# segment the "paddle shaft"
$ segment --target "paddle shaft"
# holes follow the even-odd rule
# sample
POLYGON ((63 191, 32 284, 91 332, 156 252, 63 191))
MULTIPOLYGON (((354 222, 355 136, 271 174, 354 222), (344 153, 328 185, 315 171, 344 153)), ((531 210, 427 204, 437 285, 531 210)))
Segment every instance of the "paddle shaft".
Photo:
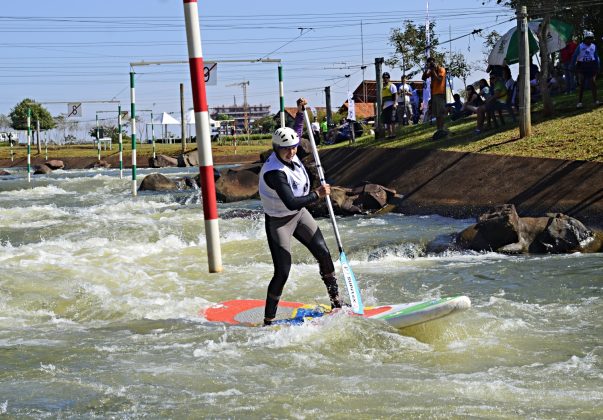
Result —
MULTIPOLYGON (((311 145, 312 152, 315 162, 321 185, 325 185, 326 183, 324 172, 321 165, 320 159, 315 142, 314 136, 312 130, 311 124, 305 107, 303 108, 304 118, 306 124, 311 145)), ((338 247, 340 253, 344 252, 342 243, 338 228, 336 221, 334 212, 331 200, 329 195, 326 195, 326 201, 328 210, 330 218, 332 224, 338 247)))
MULTIPOLYGON (((339 250, 339 258, 344 276, 346 288, 349 295, 353 312, 360 314, 364 314, 364 308, 360 292, 353 272, 347 260, 343 247, 330 197, 328 194, 325 198, 334 232, 339 250)), ((320 160, 307 111, 304 106, 303 111, 305 123, 307 127, 312 151, 314 158, 321 185, 325 185, 326 183, 320 160)))

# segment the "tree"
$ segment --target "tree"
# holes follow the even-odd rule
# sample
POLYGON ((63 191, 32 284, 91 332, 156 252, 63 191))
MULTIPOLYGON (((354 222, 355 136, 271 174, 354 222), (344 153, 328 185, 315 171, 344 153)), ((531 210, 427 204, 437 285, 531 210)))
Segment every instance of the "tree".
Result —
POLYGON ((483 44, 484 48, 482 51, 484 55, 484 61, 486 66, 488 66, 488 58, 495 45, 502 36, 495 30, 483 36, 484 40, 483 44))
MULTIPOLYGON (((119 140, 119 132, 118 127, 107 123, 105 124, 99 125, 99 137, 103 138, 104 137, 109 137, 112 139, 112 143, 117 143, 119 140)), ((96 138, 96 127, 94 127, 89 130, 89 135, 94 138, 96 138)), ((127 137, 122 125, 122 141, 127 137)))
POLYGON ((11 127, 11 120, 9 116, 2 114, 0 114, 0 129, 4 129, 5 130, 11 127))
POLYGON ((252 125, 253 125, 254 130, 260 133, 273 133, 276 128, 276 123, 273 116, 265 116, 254 121, 252 125))
POLYGON ((11 119, 11 128, 18 130, 27 130, 27 109, 31 108, 31 123, 32 127, 35 127, 35 121, 40 120, 40 129, 44 130, 53 129, 56 125, 54 120, 51 115, 42 105, 37 103, 33 99, 26 98, 14 107, 9 114, 9 118, 11 119))
POLYGON ((221 121, 234 119, 232 117, 226 114, 216 114, 214 118, 213 119, 217 121, 221 121))
MULTIPOLYGON (((411 21, 408 20, 404 22, 404 28, 395 28, 391 30, 389 42, 395 49, 394 54, 386 60, 386 64, 391 67, 399 66, 403 73, 410 77, 421 71, 425 63, 425 52, 427 48, 427 42, 425 25, 416 25, 411 21)), ((429 25, 430 41, 430 55, 435 58, 437 62, 444 63, 444 54, 436 50, 439 43, 438 39, 434 32, 435 23, 431 21, 429 25)))
MULTIPOLYGON (((39 121, 41 130, 47 130, 55 127, 55 122, 51 115, 42 105, 37 103, 33 99, 26 98, 14 107, 11 111, 9 115, 12 122, 12 128, 19 130, 27 130, 27 110, 31 109, 31 129, 34 130, 36 126, 36 121, 39 121)), ((37 140, 37 149, 39 155, 41 152, 41 145, 38 133, 37 140)))
POLYGON ((518 5, 526 5, 530 19, 543 18, 547 15, 552 18, 555 18, 573 25, 577 34, 581 34, 585 30, 591 30, 599 35, 603 35, 603 9, 595 2, 590 2, 582 0, 496 0, 496 3, 511 8, 515 10, 518 5))
POLYGON ((471 74, 474 66, 466 61, 465 55, 459 52, 455 52, 451 54, 450 61, 447 66, 447 71, 449 76, 457 78, 463 81, 465 89, 467 85, 467 80, 471 74))

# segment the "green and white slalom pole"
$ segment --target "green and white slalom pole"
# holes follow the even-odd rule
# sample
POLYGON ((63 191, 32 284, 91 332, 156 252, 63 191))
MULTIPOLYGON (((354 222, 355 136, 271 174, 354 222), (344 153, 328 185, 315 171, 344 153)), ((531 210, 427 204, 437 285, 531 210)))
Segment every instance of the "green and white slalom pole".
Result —
POLYGON ((211 273, 222 272, 222 263, 218 224, 218 216, 214 176, 214 170, 211 146, 211 133, 206 92, 198 7, 197 0, 183 0, 191 81, 195 119, 196 137, 198 152, 201 187, 209 271, 211 273))
POLYGON ((100 163, 101 157, 101 149, 99 135, 99 125, 98 112, 96 115, 96 131, 97 151, 97 158, 100 163))
POLYGON ((118 105, 118 132, 119 154, 119 161, 120 175, 120 179, 123 179, 123 148, 122 127, 121 106, 122 105, 118 105))
POLYGON ((131 128, 132 150, 132 197, 137 195, 136 168, 136 123, 135 100, 135 88, 134 77, 135 73, 132 71, 130 74, 130 88, 131 110, 131 128))
MULTIPOLYGON (((337 225, 331 200, 329 194, 325 197, 339 252, 339 260, 341 265, 345 283, 349 296, 352 309, 355 314, 364 314, 364 308, 359 288, 358 287, 355 276, 348 262, 345 254, 337 225)), ((314 138, 310 121, 305 107, 303 110, 305 123, 307 128, 313 154, 321 185, 326 184, 325 178, 314 138)))
POLYGON ((285 109, 284 92, 283 75, 282 70, 282 66, 280 63, 278 66, 279 94, 280 100, 280 118, 281 128, 285 128, 285 109))
POLYGON ((27 170, 28 182, 31 182, 31 108, 28 108, 27 111, 27 170))

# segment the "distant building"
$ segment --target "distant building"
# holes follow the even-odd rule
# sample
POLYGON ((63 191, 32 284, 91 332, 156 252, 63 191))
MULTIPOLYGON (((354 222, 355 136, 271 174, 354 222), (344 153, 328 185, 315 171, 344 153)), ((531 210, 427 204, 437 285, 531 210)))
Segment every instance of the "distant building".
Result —
MULTIPOLYGON (((376 103, 376 80, 365 80, 360 83, 353 93, 353 98, 356 104, 361 103, 376 103)), ((414 90, 418 89, 421 96, 422 92, 424 82, 421 80, 409 80, 408 83, 414 90)), ((392 82, 398 86, 401 84, 401 81, 392 80, 392 82)))
POLYGON ((243 105, 234 104, 229 106, 223 105, 210 108, 210 116, 215 120, 218 114, 228 115, 230 118, 234 119, 237 129, 244 130, 245 126, 245 113, 247 110, 249 125, 251 126, 253 121, 270 115, 270 105, 248 105, 246 111, 243 105))

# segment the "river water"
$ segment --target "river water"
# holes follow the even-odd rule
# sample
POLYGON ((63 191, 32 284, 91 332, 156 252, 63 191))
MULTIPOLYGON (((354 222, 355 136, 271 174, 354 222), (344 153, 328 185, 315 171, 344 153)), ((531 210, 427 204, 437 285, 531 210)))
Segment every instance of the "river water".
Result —
MULTIPOLYGON (((224 272, 208 275, 199 192, 130 194, 130 179, 120 180, 116 171, 57 171, 48 176, 35 176, 30 185, 23 170, 0 179, 0 414, 12 417, 107 418, 364 418, 603 418, 603 338, 602 313, 603 259, 601 255, 507 256, 492 253, 454 252, 426 255, 425 244, 440 235, 457 232, 473 222, 433 216, 386 215, 375 217, 352 217, 339 220, 343 241, 367 305, 408 302, 463 293, 471 298, 472 309, 438 321, 398 331, 383 323, 338 314, 306 325, 276 329, 229 326, 204 321, 198 312, 216 302, 240 298, 264 298, 272 267, 257 201, 219 205, 224 272)), ((294 265, 282 299, 326 303, 326 293, 310 255, 299 243, 294 245, 294 265)), ((336 248, 328 219, 318 221, 333 252, 336 248)), ((172 169, 163 173, 172 177, 192 174, 172 169)))

